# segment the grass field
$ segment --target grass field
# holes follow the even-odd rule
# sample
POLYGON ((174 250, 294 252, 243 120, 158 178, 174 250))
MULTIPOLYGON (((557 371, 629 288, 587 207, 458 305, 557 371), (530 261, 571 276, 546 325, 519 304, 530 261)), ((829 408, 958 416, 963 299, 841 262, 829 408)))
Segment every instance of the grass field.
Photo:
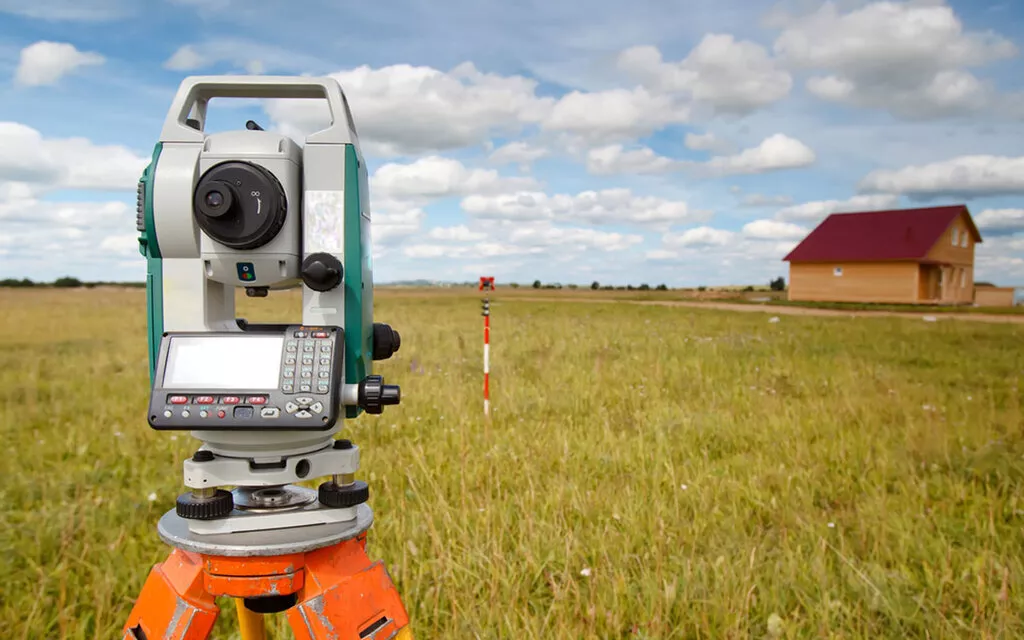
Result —
MULTIPOLYGON (((369 482, 377 521, 370 535, 370 555, 387 561, 409 611, 417 638, 1024 638, 1024 414, 1022 404, 1024 326, 886 318, 783 317, 657 306, 534 302, 492 295, 492 421, 481 416, 481 321, 476 291, 420 298, 379 291, 375 316, 402 332, 402 351, 377 369, 403 390, 403 404, 377 417, 363 415, 343 432, 363 448, 361 477, 369 482)), ((154 529, 181 490, 181 462, 199 444, 184 434, 157 433, 143 420, 148 395, 144 290, 0 291, 0 425, 4 446, 0 492, 0 639, 115 639, 151 566, 169 553, 154 529)), ((297 297, 278 293, 267 300, 241 300, 240 315, 252 321, 295 319, 297 297)), ((238 638, 232 606, 226 601, 214 638, 238 638)), ((273 638, 290 637, 275 617, 273 638)))

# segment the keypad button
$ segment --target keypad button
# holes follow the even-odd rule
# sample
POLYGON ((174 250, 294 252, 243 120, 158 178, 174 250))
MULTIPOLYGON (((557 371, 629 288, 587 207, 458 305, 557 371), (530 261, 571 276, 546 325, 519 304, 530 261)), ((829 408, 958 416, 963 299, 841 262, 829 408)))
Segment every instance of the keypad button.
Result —
POLYGON ((289 414, 295 413, 299 409, 298 405, 290 401, 285 404, 285 411, 289 414))
POLYGON ((324 331, 318 331, 312 333, 312 337, 315 338, 323 339, 328 337, 328 332, 324 331))
POLYGON ((314 347, 311 345, 307 346, 303 346, 303 352, 306 353, 311 353, 314 351, 314 347))
POLYGON ((322 345, 319 350, 323 353, 327 353, 329 354, 331 350, 331 346, 329 345, 322 345))
POLYGON ((267 398, 264 396, 251 396, 247 398, 247 403, 257 405, 263 405, 267 403, 267 398))
POLYGON ((197 396, 194 403, 203 405, 212 404, 214 403, 214 396, 197 396))
POLYGON ((231 405, 241 403, 241 398, 237 396, 224 396, 221 400, 221 404, 227 404, 231 405))
POLYGON ((320 402, 314 402, 309 408, 311 412, 319 414, 323 411, 323 404, 320 402))
POLYGON ((293 393, 294 389, 294 385, 291 383, 287 383, 283 385, 282 386, 282 391, 285 393, 289 393, 287 394, 293 393))
POLYGON ((311 386, 313 385, 307 384, 300 384, 299 387, 299 391, 302 392, 310 392, 311 390, 311 386))
POLYGON ((305 365, 312 365, 313 363, 313 357, 311 356, 306 356, 308 357, 303 357, 302 364, 305 365))
POLYGON ((295 373, 295 368, 293 367, 286 367, 283 369, 283 373, 285 377, 293 377, 295 373))
POLYGON ((319 360, 319 364, 322 366, 329 366, 330 364, 330 359, 325 357, 319 360))
POLYGON ((176 405, 187 404, 188 402, 188 396, 170 396, 168 399, 168 403, 176 405))
POLYGON ((190 411, 186 409, 187 410, 183 410, 181 414, 183 418, 187 418, 191 415, 190 411))
POLYGON ((308 336, 307 332, 303 331, 295 331, 294 334, 293 334, 295 338, 304 338, 308 336))
POLYGON ((319 378, 324 379, 325 379, 329 378, 330 372, 328 371, 321 370, 319 373, 319 378))
POLYGON ((305 410, 300 410, 302 411, 299 411, 294 414, 296 418, 311 418, 314 416, 310 412, 305 410))
POLYGON ((260 414, 262 418, 277 418, 280 416, 280 412, 279 408, 275 407, 262 407, 260 414))
POLYGON ((317 389, 317 393, 320 394, 326 394, 330 391, 328 385, 318 385, 317 389))
POLYGON ((296 363, 296 358, 293 356, 289 356, 285 358, 285 364, 288 365, 295 365, 296 363))
POLYGON ((291 353, 295 353, 297 350, 297 345, 292 344, 286 346, 286 352, 291 353))

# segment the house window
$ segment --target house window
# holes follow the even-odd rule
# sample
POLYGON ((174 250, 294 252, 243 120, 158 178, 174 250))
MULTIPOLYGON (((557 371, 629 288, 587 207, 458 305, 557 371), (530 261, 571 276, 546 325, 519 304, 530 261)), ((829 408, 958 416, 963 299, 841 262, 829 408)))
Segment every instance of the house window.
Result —
POLYGON ((963 249, 968 247, 968 235, 965 231, 961 236, 961 241, 960 245, 963 249))
POLYGON ((952 246, 957 246, 959 240, 958 233, 959 230, 957 228, 953 228, 952 233, 952 246))
POLYGON ((834 268, 833 272, 834 276, 838 277, 843 275, 843 268, 841 267, 834 267, 834 268))
POLYGON ((961 287, 962 289, 966 287, 966 270, 961 268, 960 273, 960 279, 961 287))

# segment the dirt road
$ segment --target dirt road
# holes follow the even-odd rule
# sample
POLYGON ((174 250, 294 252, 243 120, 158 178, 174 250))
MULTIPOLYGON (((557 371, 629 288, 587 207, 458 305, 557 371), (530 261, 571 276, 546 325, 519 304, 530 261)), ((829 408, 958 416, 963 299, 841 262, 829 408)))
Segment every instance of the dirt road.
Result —
POLYGON ((579 298, 567 296, 563 298, 541 297, 516 297, 507 299, 537 302, 568 302, 619 303, 660 306, 687 307, 741 312, 768 313, 779 316, 790 315, 829 317, 896 317, 925 320, 933 318, 937 321, 950 320, 962 320, 995 323, 1024 324, 1024 314, 1016 315, 1007 315, 972 313, 940 312, 933 313, 923 312, 865 311, 853 311, 777 305, 716 302, 694 302, 674 300, 659 301, 621 300, 594 298, 579 298))

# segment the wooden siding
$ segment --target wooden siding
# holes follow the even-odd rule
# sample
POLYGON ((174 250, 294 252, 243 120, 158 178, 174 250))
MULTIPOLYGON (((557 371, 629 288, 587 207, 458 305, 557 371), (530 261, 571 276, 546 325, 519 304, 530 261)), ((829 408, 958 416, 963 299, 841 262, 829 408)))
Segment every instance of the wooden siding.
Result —
POLYGON ((919 277, 919 264, 911 262, 856 262, 838 263, 790 263, 789 299, 800 301, 918 303, 919 277), (842 276, 833 275, 836 267, 842 268, 842 276))
POLYGON ((974 267, 975 242, 970 232, 966 214, 962 214, 943 234, 926 256, 926 261, 931 261, 967 267, 974 267), (957 245, 953 246, 952 237, 955 230, 957 237, 957 245), (967 240, 967 247, 962 246, 963 239, 966 234, 967 240))
POLYGON ((975 292, 974 302, 977 306, 988 307, 1012 307, 1014 304, 1015 289, 1011 287, 978 287, 975 292))

